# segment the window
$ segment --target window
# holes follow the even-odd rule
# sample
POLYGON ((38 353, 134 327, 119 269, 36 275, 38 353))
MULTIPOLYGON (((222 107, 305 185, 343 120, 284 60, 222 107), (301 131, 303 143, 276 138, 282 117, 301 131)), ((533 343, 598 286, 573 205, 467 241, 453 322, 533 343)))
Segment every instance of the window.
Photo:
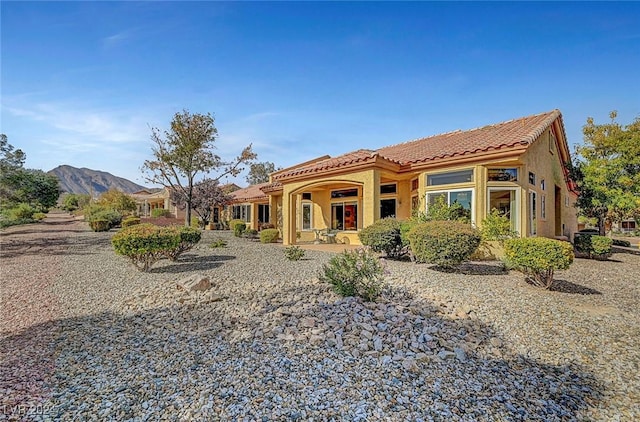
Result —
POLYGON ((473 190, 452 190, 450 191, 443 191, 427 193, 427 212, 429 206, 437 204, 441 197, 446 204, 450 206, 455 203, 459 203, 464 209, 468 210, 468 217, 471 218, 472 212, 472 208, 473 190))
POLYGON ((302 193, 302 199, 305 200, 311 200, 311 193, 309 192, 304 192, 306 193, 302 193))
POLYGON ((347 189, 341 190, 331 191, 331 197, 332 199, 348 197, 354 197, 358 196, 358 190, 357 188, 355 189, 347 189))
POLYGON ((220 217, 219 219, 220 214, 220 210, 218 207, 214 207, 213 210, 212 221, 210 222, 215 223, 219 223, 220 221, 220 217))
POLYGON ((417 178, 412 180, 411 181, 411 191, 417 191, 419 186, 419 182, 417 178))
POLYGON ((395 198, 391 199, 380 199, 380 218, 395 217, 396 215, 396 199, 395 198))
POLYGON ((546 190, 546 186, 545 179, 542 179, 540 183, 540 187, 542 191, 546 190))
POLYGON ((312 203, 303 203, 302 206, 302 230, 311 230, 312 228, 312 203))
POLYGON ((258 221, 261 223, 269 223, 270 221, 270 206, 265 204, 258 204, 258 221))
POLYGON ((535 185, 536 183, 536 178, 534 173, 533 172, 529 172, 529 182, 530 184, 535 185))
POLYGON ((251 219, 251 205, 234 205, 232 211, 233 219, 237 219, 242 220, 248 223, 251 219))
POLYGON ((488 169, 488 181, 506 181, 513 182, 517 181, 518 177, 518 168, 494 168, 492 169, 488 169))
POLYGON ((519 195, 517 195, 518 190, 515 188, 511 189, 495 188, 489 188, 489 195, 488 212, 496 210, 502 215, 506 217, 510 220, 511 230, 518 231, 518 223, 519 195))
POLYGON ((471 168, 470 170, 466 170, 443 173, 431 175, 427 175, 427 185, 430 186, 444 185, 448 184, 463 183, 467 183, 473 181, 473 171, 471 168))
POLYGON ((332 209, 332 220, 331 227, 335 230, 357 230, 357 202, 350 202, 348 203, 332 203, 331 207, 332 209))
POLYGON ((537 223, 536 196, 536 192, 530 190, 529 195, 529 225, 530 235, 537 235, 537 223))
POLYGON ((415 195, 411 197, 411 210, 412 214, 418 210, 419 208, 419 200, 417 195, 415 195))
POLYGON ((395 194, 397 191, 397 185, 394 183, 390 184, 385 184, 380 186, 380 194, 395 194))
POLYGON ((542 194, 544 195, 541 195, 541 202, 540 206, 541 212, 541 219, 545 220, 546 218, 546 195, 542 194))

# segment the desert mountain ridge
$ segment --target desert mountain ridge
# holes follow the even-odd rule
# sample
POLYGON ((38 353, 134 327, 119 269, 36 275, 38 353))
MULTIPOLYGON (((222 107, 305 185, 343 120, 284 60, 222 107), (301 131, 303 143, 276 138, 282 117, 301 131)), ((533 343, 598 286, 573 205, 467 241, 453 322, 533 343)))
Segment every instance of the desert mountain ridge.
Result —
POLYGON ((57 177, 60 183, 60 187, 63 192, 78 194, 88 194, 96 196, 110 189, 116 189, 126 193, 131 193, 149 188, 135 183, 127 179, 113 175, 107 172, 83 168, 78 168, 68 165, 61 165, 47 172, 57 177))

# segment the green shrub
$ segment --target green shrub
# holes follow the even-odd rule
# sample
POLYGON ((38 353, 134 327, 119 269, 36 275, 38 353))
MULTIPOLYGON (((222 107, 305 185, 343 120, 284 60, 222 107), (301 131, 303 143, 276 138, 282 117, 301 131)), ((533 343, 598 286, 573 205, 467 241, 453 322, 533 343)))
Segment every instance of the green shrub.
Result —
POLYGON ((243 231, 242 236, 249 239, 257 239, 259 238, 258 231, 254 229, 247 229, 243 231))
POLYGON ((46 214, 42 212, 37 212, 33 214, 32 218, 37 221, 41 221, 45 219, 46 218, 46 214))
POLYGON ((122 218, 122 214, 106 207, 93 204, 95 205, 90 205, 84 209, 84 220, 90 223, 97 220, 105 220, 109 222, 109 228, 114 227, 120 225, 122 218))
POLYGON ((141 219, 137 217, 132 217, 129 217, 123 220, 121 224, 123 228, 139 224, 141 223, 141 219))
POLYGON ((172 214, 169 209, 157 208, 151 211, 151 217, 154 218, 158 218, 165 217, 170 218, 174 216, 172 214))
POLYGON ((451 268, 469 259, 480 243, 480 233, 468 224, 458 221, 431 221, 415 225, 407 234, 415 261, 436 264, 444 268, 451 268))
POLYGON ((518 232, 511 229, 511 222, 509 218, 502 214, 497 209, 493 209, 491 212, 481 223, 480 233, 483 241, 502 241, 509 238, 518 237, 518 232))
POLYGON ((398 258, 406 254, 407 250, 406 246, 403 242, 401 232, 402 223, 394 218, 386 218, 377 221, 373 224, 362 229, 358 234, 360 240, 363 245, 370 247, 373 251, 380 252, 384 252, 387 257, 394 258, 398 258))
POLYGON ((89 224, 90 228, 95 232, 101 232, 108 231, 111 227, 109 221, 105 219, 95 219, 89 222, 89 224))
POLYGON ((612 239, 604 236, 595 235, 583 233, 576 233, 574 237, 574 247, 579 256, 590 258, 605 259, 611 255, 611 252, 613 241, 612 239))
POLYGON ((240 220, 233 220, 230 222, 230 226, 234 233, 235 238, 236 237, 241 237, 244 232, 246 228, 246 224, 244 221, 240 220))
POLYGON ((36 221, 32 219, 0 219, 0 229, 12 226, 28 224, 33 223, 36 221))
POLYGON ((8 213, 11 220, 32 219, 34 214, 36 213, 36 209, 25 203, 21 203, 16 206, 10 209, 8 213))
POLYGON ((279 237, 279 231, 276 229, 270 228, 268 229, 263 229, 260 233, 260 242, 263 243, 276 243, 279 237))
POLYGON ((227 241, 221 238, 216 238, 209 246, 212 248, 223 248, 227 246, 227 241))
POLYGON ((194 247, 201 239, 202 234, 200 230, 192 227, 178 226, 169 226, 164 229, 169 233, 173 233, 179 240, 178 244, 177 246, 166 251, 165 256, 172 261, 176 261, 180 255, 194 247))
POLYGON ((471 211, 463 207, 459 202, 455 202, 449 206, 444 197, 440 195, 433 204, 429 204, 426 215, 426 220, 431 221, 456 221, 469 222, 471 217, 471 211))
POLYGON ((360 248, 355 250, 347 250, 331 258, 329 262, 323 266, 322 272, 319 276, 320 280, 331 284, 336 292, 343 296, 358 296, 367 301, 374 301, 380 294, 384 287, 384 278, 385 270, 384 265, 377 255, 369 248, 360 248))
POLYGON ((537 286, 549 289, 553 283, 553 275, 555 270, 559 270, 568 269, 574 258, 573 246, 568 242, 545 238, 539 238, 525 238, 509 239, 505 240, 505 256, 504 260, 507 267, 515 269, 524 273, 528 280, 537 286))
POLYGON ((180 246, 180 236, 176 235, 176 231, 165 227, 161 227, 148 223, 131 226, 124 228, 114 235, 112 239, 112 244, 116 252, 121 255, 128 257, 137 268, 142 271, 149 271, 153 264, 159 260, 165 258, 168 251, 174 250, 180 246))
POLYGON ((616 246, 627 247, 631 247, 631 243, 629 241, 618 239, 613 239, 612 245, 616 246))
POLYGON ((302 259, 305 255, 305 250, 297 246, 293 245, 286 248, 285 249, 284 253, 286 258, 291 261, 297 261, 302 259))

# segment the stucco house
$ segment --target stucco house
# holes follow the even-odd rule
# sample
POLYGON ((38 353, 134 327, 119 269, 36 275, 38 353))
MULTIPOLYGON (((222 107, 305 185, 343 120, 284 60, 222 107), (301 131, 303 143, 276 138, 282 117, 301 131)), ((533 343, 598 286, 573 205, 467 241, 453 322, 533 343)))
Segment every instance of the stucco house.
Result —
POLYGON ((251 223, 251 228, 267 219, 281 229, 284 244, 313 240, 320 230, 330 229, 336 232, 336 239, 342 243, 359 244, 358 231, 381 218, 392 216, 402 219, 410 218, 413 209, 425 210, 440 197, 450 204, 457 202, 469 210, 473 224, 479 225, 493 208, 510 217, 512 228, 524 236, 571 237, 577 229, 574 186, 569 178, 565 165, 570 159, 562 115, 558 109, 547 112, 464 131, 460 130, 393 145, 375 150, 362 149, 334 157, 325 156, 272 173, 269 183, 238 190, 233 207, 233 214, 251 223))
POLYGON ((270 183, 262 183, 235 190, 229 194, 233 198, 226 207, 225 216, 227 221, 234 219, 244 220, 247 224, 247 229, 252 229, 259 230, 263 223, 271 223, 271 212, 269 196, 262 191, 262 188, 268 186, 270 183))

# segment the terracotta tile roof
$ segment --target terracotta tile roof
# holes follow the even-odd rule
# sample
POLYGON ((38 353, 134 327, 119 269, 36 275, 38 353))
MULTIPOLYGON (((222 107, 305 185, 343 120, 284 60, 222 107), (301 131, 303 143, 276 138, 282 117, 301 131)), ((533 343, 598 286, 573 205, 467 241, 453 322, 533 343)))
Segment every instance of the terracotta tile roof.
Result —
POLYGON ((279 182, 275 182, 273 183, 268 183, 264 186, 260 188, 264 193, 270 193, 280 191, 284 190, 283 189, 283 185, 279 182))
POLYGON ((231 192, 230 195, 232 198, 231 202, 235 203, 253 201, 257 200, 268 199, 268 196, 260 189, 270 184, 268 183, 262 183, 253 185, 231 192))
POLYGON ((410 141, 374 150, 362 149, 309 164, 304 163, 290 168, 283 172, 273 175, 274 180, 279 180, 294 176, 311 173, 316 173, 360 163, 366 163, 381 159, 404 166, 451 157, 490 151, 517 148, 525 148, 529 145, 561 115, 559 109, 548 112, 511 120, 495 124, 464 131, 460 130, 410 141))

